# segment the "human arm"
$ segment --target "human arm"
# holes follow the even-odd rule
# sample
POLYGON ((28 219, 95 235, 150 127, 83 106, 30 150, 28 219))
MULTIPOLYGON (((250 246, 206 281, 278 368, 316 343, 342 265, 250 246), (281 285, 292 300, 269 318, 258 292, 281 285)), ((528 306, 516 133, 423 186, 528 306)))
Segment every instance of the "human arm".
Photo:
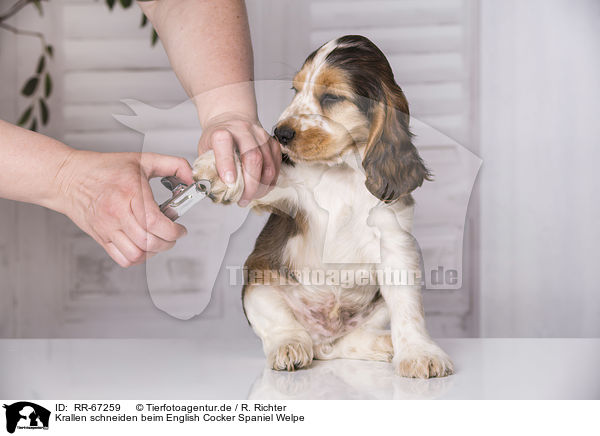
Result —
POLYGON ((192 182, 191 168, 185 159, 148 153, 100 153, 73 149, 59 141, 0 120, 0 197, 40 205, 64 214, 99 243, 118 264, 125 267, 141 262, 152 254, 171 248, 177 239, 185 234, 185 227, 172 222, 161 213, 153 198, 148 181, 150 177, 176 175, 188 184, 192 182))
POLYGON ((158 0, 137 2, 158 33, 177 77, 188 94, 195 102, 203 132, 198 148, 199 155, 212 148, 215 152, 217 168, 220 178, 229 185, 235 180, 234 147, 238 149, 241 156, 245 186, 240 205, 244 206, 253 198, 264 194, 276 181, 281 161, 280 147, 262 127, 258 119, 253 82, 253 57, 248 22, 244 2, 240 0, 158 0))

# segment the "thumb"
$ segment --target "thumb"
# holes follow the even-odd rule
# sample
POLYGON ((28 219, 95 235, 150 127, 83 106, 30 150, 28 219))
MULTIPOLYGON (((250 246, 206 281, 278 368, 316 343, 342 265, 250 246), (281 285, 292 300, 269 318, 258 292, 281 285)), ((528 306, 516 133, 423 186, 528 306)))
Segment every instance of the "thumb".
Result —
POLYGON ((141 165, 148 177, 148 178, 172 176, 175 176, 188 185, 194 182, 193 177, 192 169, 188 161, 184 158, 159 154, 153 153, 142 153, 141 165))

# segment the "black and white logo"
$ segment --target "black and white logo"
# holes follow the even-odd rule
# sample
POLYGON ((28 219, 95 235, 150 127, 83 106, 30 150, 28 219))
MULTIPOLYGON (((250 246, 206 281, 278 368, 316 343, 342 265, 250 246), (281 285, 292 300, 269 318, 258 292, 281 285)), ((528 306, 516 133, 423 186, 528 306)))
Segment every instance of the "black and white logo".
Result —
POLYGON ((14 433, 16 429, 27 429, 48 429, 51 412, 45 408, 34 403, 22 401, 23 402, 17 402, 10 405, 2 405, 6 410, 6 429, 10 434, 14 433))

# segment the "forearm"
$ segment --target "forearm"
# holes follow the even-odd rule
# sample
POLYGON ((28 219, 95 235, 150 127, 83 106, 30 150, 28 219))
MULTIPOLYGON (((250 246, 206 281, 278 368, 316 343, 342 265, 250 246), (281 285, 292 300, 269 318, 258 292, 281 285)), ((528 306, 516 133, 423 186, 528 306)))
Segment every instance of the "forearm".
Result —
POLYGON ((20 201, 36 204, 59 211, 60 179, 61 170, 74 150, 58 141, 40 134, 21 128, 0 120, 0 197, 20 201))
POLYGON ((226 113, 233 113, 250 118, 256 119, 256 105, 253 84, 253 56, 249 29, 245 7, 243 0, 157 0, 138 3, 157 31, 174 70, 188 95, 193 98, 198 108, 200 121, 203 125, 209 120, 226 113))

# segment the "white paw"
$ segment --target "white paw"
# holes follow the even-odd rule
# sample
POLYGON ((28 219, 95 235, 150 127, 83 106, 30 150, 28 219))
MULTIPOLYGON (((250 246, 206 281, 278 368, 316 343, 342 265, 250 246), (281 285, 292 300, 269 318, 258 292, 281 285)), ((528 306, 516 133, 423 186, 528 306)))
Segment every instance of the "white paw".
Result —
POLYGON ((286 341, 282 341, 277 345, 271 348, 271 352, 267 353, 267 357, 270 367, 276 370, 283 370, 292 371, 309 366, 312 362, 313 358, 313 347, 311 339, 306 334, 306 338, 297 337, 286 341))
POLYGON ((227 204, 239 201, 242 195, 244 188, 244 182, 241 173, 241 165, 238 157, 234 154, 237 172, 236 180, 233 184, 228 185, 222 181, 217 172, 214 153, 211 149, 205 153, 198 157, 194 163, 193 168, 194 179, 198 180, 202 179, 209 180, 211 184, 211 190, 209 196, 213 202, 227 204))
POLYGON ((423 378, 442 377, 450 375, 454 372, 453 364, 448 355, 435 344, 428 344, 425 346, 419 344, 405 346, 402 350, 393 360, 394 368, 397 374, 401 376, 415 378, 423 378))

